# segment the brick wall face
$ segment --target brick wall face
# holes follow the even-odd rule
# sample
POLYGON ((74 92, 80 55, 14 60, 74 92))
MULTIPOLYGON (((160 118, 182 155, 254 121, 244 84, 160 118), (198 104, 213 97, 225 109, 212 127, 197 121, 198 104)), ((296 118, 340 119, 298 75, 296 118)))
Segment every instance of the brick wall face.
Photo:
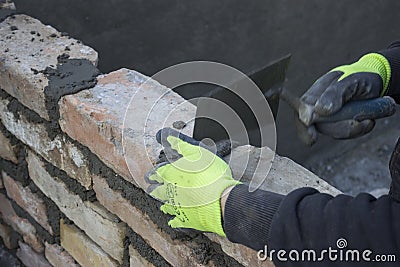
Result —
MULTIPOLYGON (((16 249, 16 255, 25 266, 272 266, 272 262, 259 262, 255 251, 230 242, 223 238, 210 234, 190 238, 167 227, 167 219, 157 208, 157 203, 140 189, 144 182, 140 177, 156 162, 160 149, 153 136, 162 125, 171 126, 171 122, 177 120, 189 121, 195 115, 195 107, 174 93, 169 93, 168 98, 159 103, 159 114, 167 114, 177 107, 179 112, 175 112, 165 125, 162 116, 155 116, 146 135, 142 134, 141 113, 151 107, 152 97, 168 89, 154 81, 148 84, 144 98, 132 104, 139 122, 130 126, 131 133, 126 140, 135 157, 130 159, 129 167, 125 160, 122 145, 123 118, 126 106, 135 92, 148 77, 131 70, 123 69, 99 76, 96 66, 98 60, 96 51, 33 18, 23 15, 9 15, 0 19, 0 237, 8 249, 16 249), (147 141, 147 146, 143 146, 143 140, 147 141)), ((277 164, 267 187, 284 193, 300 185, 314 185, 320 189, 334 194, 338 191, 291 161, 277 156, 277 164), (279 172, 279 168, 288 168, 297 175, 295 184, 289 184, 286 176, 279 172)), ((193 125, 187 124, 186 133, 191 134, 193 125)), ((231 161, 233 171, 235 160, 231 161)))

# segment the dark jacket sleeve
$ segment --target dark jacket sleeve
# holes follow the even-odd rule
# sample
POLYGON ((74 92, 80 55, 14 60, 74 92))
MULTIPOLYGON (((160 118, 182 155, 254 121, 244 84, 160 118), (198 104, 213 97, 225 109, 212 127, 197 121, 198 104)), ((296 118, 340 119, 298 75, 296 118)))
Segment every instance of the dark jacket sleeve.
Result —
MULTIPOLYGON (((395 254, 397 260, 395 264, 387 263, 383 266, 399 266, 400 258, 400 203, 394 200, 389 196, 383 196, 377 199, 370 195, 363 193, 355 197, 344 195, 333 196, 319 192, 311 188, 302 188, 294 191, 285 196, 260 190, 250 193, 245 185, 239 185, 232 190, 226 202, 225 209, 224 225, 227 238, 233 242, 241 243, 256 250, 262 250, 267 246, 269 251, 283 249, 288 252, 293 249, 300 251, 310 249, 321 251, 330 247, 337 249, 337 241, 344 238, 347 243, 346 248, 362 250, 369 249, 375 254, 395 254), (268 208, 267 206, 269 202, 274 204, 268 208)), ((326 257, 323 266, 375 266, 364 263, 346 263, 331 262, 326 257)), ((293 262, 280 262, 273 259, 276 266, 292 266, 293 262)), ((309 261, 302 264, 297 263, 293 266, 313 266, 309 261)))
POLYGON ((393 97, 397 103, 400 103, 400 41, 398 41, 393 43, 386 49, 382 50, 378 52, 387 58, 391 67, 391 78, 389 82, 389 85, 388 90, 386 94, 389 96, 393 97))

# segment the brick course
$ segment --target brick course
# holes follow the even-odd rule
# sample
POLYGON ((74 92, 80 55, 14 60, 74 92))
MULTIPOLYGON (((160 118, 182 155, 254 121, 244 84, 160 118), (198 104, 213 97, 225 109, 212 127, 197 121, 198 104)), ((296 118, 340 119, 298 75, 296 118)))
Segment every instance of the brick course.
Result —
POLYGON ((101 247, 115 259, 122 262, 124 246, 123 241, 125 237, 125 227, 123 223, 119 223, 115 216, 110 213, 100 206, 87 201, 82 201, 80 197, 69 191, 66 186, 59 178, 51 176, 44 167, 43 161, 37 156, 29 150, 27 159, 29 172, 31 178, 38 188, 59 207, 61 211, 101 247))
POLYGON ((24 241, 28 244, 37 252, 43 252, 43 245, 39 239, 37 235, 36 229, 34 227, 27 219, 19 217, 15 212, 10 202, 4 194, 0 194, 0 217, 17 232, 22 235, 24 241))
POLYGON ((4 172, 2 172, 2 176, 7 193, 8 197, 14 200, 20 207, 26 211, 44 228, 53 236, 53 230, 48 222, 49 220, 47 216, 47 208, 43 200, 39 198, 36 194, 32 193, 30 189, 26 187, 24 187, 18 182, 13 179, 4 172))
POLYGON ((194 261, 195 253, 191 247, 184 243, 177 240, 172 240, 170 236, 164 232, 148 218, 148 216, 138 209, 130 204, 129 201, 122 197, 120 193, 111 189, 105 180, 97 176, 94 176, 94 189, 100 203, 109 210, 112 210, 118 217, 129 225, 135 232, 140 234, 146 241, 153 248, 171 264, 174 266, 199 266, 199 264, 194 261))
POLYGON ((7 129, 9 131, 25 144, 55 166, 63 170, 72 178, 76 179, 80 184, 86 188, 90 188, 92 183, 89 168, 89 164, 82 151, 64 136, 62 135, 58 135, 54 138, 50 138, 44 123, 32 122, 24 114, 19 114, 18 118, 9 110, 8 105, 11 101, 0 98, 0 118, 2 122, 7 129))

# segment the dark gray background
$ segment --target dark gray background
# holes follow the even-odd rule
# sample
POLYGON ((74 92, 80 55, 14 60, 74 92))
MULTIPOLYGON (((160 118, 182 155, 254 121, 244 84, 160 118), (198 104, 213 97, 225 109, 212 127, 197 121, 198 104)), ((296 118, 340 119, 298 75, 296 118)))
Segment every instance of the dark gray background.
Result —
MULTIPOLYGON (((294 1, 282 0, 277 1, 263 0, 240 1, 236 0, 171 0, 167 1, 141 0, 57 0, 15 0, 18 11, 37 17, 46 24, 50 24, 91 46, 99 52, 100 58, 99 66, 103 73, 125 67, 150 75, 173 64, 190 60, 212 60, 228 64, 246 72, 289 53, 293 55, 288 75, 288 87, 299 95, 312 84, 314 80, 334 66, 351 62, 364 53, 384 48, 392 41, 399 37, 400 19, 400 1, 390 0, 337 0, 333 1, 299 0, 294 1)), ((278 153, 289 156, 303 164, 311 154, 310 150, 301 144, 296 137, 292 119, 293 115, 286 105, 281 105, 278 120, 278 153)), ((336 144, 330 140, 324 140, 311 150, 328 149, 336 144)))

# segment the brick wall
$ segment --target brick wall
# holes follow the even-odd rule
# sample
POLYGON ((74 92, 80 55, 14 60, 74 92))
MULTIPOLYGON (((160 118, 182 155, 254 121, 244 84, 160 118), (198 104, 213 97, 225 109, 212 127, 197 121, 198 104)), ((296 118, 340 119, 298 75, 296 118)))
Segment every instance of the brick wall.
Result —
MULTIPOLYGON (((0 12, 0 230, 0 237, 7 248, 15 252, 20 261, 28 266, 272 266, 270 262, 258 262, 256 252, 212 234, 188 234, 176 231, 167 226, 168 217, 158 211, 158 203, 137 186, 142 182, 132 178, 123 155, 122 145, 122 129, 125 107, 142 82, 149 78, 133 70, 123 69, 107 74, 100 74, 96 67, 98 56, 94 50, 69 36, 26 15, 13 15, 9 12, 0 12)), ((276 156, 270 173, 263 187, 278 192, 285 193, 297 187, 307 185, 335 194, 339 192, 291 160, 276 156)), ((139 133, 143 126, 138 124, 126 141, 136 156, 131 160, 137 174, 143 175, 156 161, 161 148, 152 137, 163 122, 155 120, 149 131, 151 137, 139 133), (144 138, 148 138, 150 163, 142 146, 144 138)), ((230 164, 234 174, 242 157, 250 156, 251 160, 261 160, 256 156, 257 149, 248 146, 237 148, 236 158, 232 156, 230 164)), ((138 113, 149 108, 152 95, 167 89, 155 81, 146 87, 150 101, 138 101, 132 105, 138 113)), ((195 115, 195 107, 187 103, 180 112, 175 112, 171 119, 187 121, 195 115)), ((159 112, 168 113, 184 100, 172 92, 159 112)), ((190 135, 193 125, 188 124, 186 130, 190 135)))

